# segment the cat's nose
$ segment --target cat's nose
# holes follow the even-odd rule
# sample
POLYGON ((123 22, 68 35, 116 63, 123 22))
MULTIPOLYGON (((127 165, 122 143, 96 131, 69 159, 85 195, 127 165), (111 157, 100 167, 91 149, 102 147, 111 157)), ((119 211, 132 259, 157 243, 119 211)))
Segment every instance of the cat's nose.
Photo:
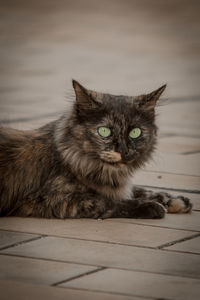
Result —
POLYGON ((121 140, 118 144, 118 146, 116 150, 118 152, 123 156, 121 157, 126 156, 127 156, 129 151, 128 150, 127 146, 124 140, 121 140))

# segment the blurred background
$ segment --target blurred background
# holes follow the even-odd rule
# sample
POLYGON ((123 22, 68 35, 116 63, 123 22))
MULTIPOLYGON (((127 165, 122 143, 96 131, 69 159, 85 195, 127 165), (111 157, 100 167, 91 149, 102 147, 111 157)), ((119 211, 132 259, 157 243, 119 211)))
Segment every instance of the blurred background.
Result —
MULTIPOLYGON (((72 78, 78 80, 89 88, 111 93, 134 95, 151 91, 165 83, 169 84, 164 97, 179 103, 176 109, 184 111, 180 118, 186 119, 185 130, 188 131, 187 123, 192 121, 200 109, 198 104, 190 108, 188 101, 197 101, 200 94, 199 88, 200 70, 199 50, 200 46, 200 1, 196 0, 100 0, 41 0, 0 0, 0 100, 0 116, 1 124, 11 124, 18 128, 31 128, 39 125, 55 117, 66 108, 73 94, 71 83, 72 78)), ((176 125, 176 114, 172 108, 171 120, 172 132, 176 125)), ((195 123, 191 132, 192 136, 199 135, 199 129, 195 123)), ((167 123, 163 114, 162 129, 167 123)), ((167 107, 164 112, 167 117, 167 107)))

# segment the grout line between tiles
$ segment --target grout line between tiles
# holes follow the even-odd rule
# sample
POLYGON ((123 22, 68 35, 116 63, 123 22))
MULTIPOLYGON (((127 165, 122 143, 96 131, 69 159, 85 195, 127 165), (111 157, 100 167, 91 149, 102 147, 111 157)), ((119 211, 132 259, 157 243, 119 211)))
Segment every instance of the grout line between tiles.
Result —
POLYGON ((175 240, 171 242, 166 243, 157 247, 159 249, 163 249, 163 248, 171 246, 185 241, 190 240, 192 239, 200 236, 200 233, 196 234, 195 234, 191 236, 186 237, 181 239, 175 240))
MULTIPOLYGON (((178 176, 191 177, 200 178, 200 175, 191 174, 185 173, 175 173, 172 171, 167 171, 152 169, 144 168, 139 171, 141 171, 145 173, 154 173, 158 174, 158 177, 156 178, 162 178, 162 174, 163 176, 166 175, 173 175, 178 176)), ((152 160, 155 164, 155 160, 156 159, 152 160)), ((198 190, 200 193, 199 189, 198 190)))
MULTIPOLYGON (((68 236, 62 236, 50 235, 46 235, 42 237, 44 237, 49 238, 47 237, 51 238, 51 237, 63 239, 69 239, 83 241, 93 242, 105 244, 118 245, 126 246, 131 247, 135 247, 151 249, 158 249, 155 247, 151 246, 139 245, 127 244, 116 242, 105 241, 90 239, 86 239, 74 237, 68 236)), ((25 231, 24 233, 26 233, 25 231)))
POLYGON ((97 269, 90 271, 87 272, 76 276, 74 276, 65 280, 60 281, 53 284, 50 286, 57 286, 64 283, 80 278, 91 274, 96 273, 103 270, 107 269, 107 267, 98 267, 97 269))
POLYGON ((140 225, 142 226, 153 227, 157 228, 170 229, 184 231, 196 232, 199 233, 200 231, 200 230, 185 229, 181 228, 171 227, 159 225, 149 224, 139 223, 136 221, 132 222, 126 221, 127 222, 120 221, 120 219, 116 221, 115 221, 112 219, 107 219, 104 221, 109 222, 116 223, 131 224, 140 225))
POLYGON ((25 122, 25 123, 28 122, 37 120, 41 120, 45 118, 51 117, 55 117, 55 118, 62 114, 62 112, 58 111, 60 112, 55 112, 47 114, 43 114, 38 116, 34 116, 27 118, 25 117, 17 118, 10 120, 7 119, 3 120, 0 121, 0 124, 8 124, 8 125, 12 123, 25 122))
MULTIPOLYGON (((63 239, 68 239, 84 241, 93 242, 104 244, 118 245, 130 247, 135 247, 139 248, 150 249, 155 250, 160 248, 157 248, 162 246, 163 245, 159 246, 149 246, 133 244, 128 244, 116 242, 105 241, 95 240, 84 239, 75 237, 65 236, 48 235, 44 235, 39 238, 45 237, 46 238, 50 237, 49 238, 53 237, 63 239)), ((1 229, 1 230, 8 231, 10 230, 1 229)), ((191 253, 194 254, 198 254, 196 253, 191 253)), ((24 232, 22 233, 26 233, 28 232, 24 232)), ((17 230, 16 232, 18 232, 17 230)), ((29 231, 28 233, 30 233, 29 231)), ((199 234, 196 235, 199 235, 200 233, 199 234)), ((3 252, 2 254, 4 254, 3 252)))
MULTIPOLYGON (((194 134, 184 134, 180 132, 181 133, 172 133, 171 130, 169 130, 170 132, 166 132, 166 130, 163 132, 164 131, 160 132, 159 138, 172 137, 179 137, 194 138, 199 139, 200 137, 200 135, 194 134)), ((162 131, 164 128, 165 127, 162 127, 162 131)))
MULTIPOLYGON (((57 288, 60 288, 68 290, 75 290, 87 292, 91 292, 100 294, 104 294, 108 295, 106 294, 117 296, 130 297, 130 295, 124 294, 119 292, 116 293, 108 291, 91 290, 87 289, 80 288, 76 287, 77 288, 71 287, 57 286, 57 288)), ((151 297, 150 295, 150 297, 148 296, 149 297, 139 295, 139 297, 137 294, 137 297, 145 300, 148 298, 148 300, 168 300, 168 299, 151 297)), ((131 295, 131 296, 135 297, 135 295, 131 295)), ((122 298, 125 300, 126 300, 126 298, 122 298)))
POLYGON ((11 244, 7 246, 2 247, 1 246, 0 251, 15 247, 16 246, 23 244, 24 244, 34 241, 38 240, 47 236, 48 235, 42 235, 35 237, 25 240, 11 244))
MULTIPOLYGON (((151 188, 160 190, 161 189, 171 191, 187 193, 196 194, 200 194, 200 190, 195 190, 181 189, 169 188, 164 187, 160 187, 152 185, 141 185, 138 184, 136 185, 142 187, 147 188, 151 188)), ((172 174, 171 172, 170 174, 172 174)), ((191 176, 193 176, 192 174, 191 176)), ((199 177, 198 175, 197 177, 199 177)))
POLYGON ((2 252, 1 254, 0 252, 0 257, 3 256, 8 256, 21 258, 28 259, 38 260, 50 262, 52 261, 54 262, 70 264, 75 264, 85 266, 99 267, 99 268, 103 267, 101 265, 85 263, 80 262, 70 261, 58 259, 51 258, 39 257, 23 255, 18 254, 14 253, 6 253, 2 252))
POLYGON ((59 288, 68 289, 78 290, 83 291, 99 293, 104 294, 108 294, 117 296, 117 295, 125 297, 125 296, 128 297, 136 297, 146 300, 146 299, 151 300, 172 300, 168 298, 158 297, 144 296, 136 294, 125 293, 117 292, 106 291, 91 289, 87 289, 75 287, 72 287, 68 286, 70 287, 59 286, 59 288))
POLYGON ((179 103, 185 102, 188 102, 189 99, 190 103, 193 102, 199 102, 200 96, 200 95, 196 95, 198 96, 183 97, 185 96, 179 97, 181 96, 177 97, 179 96, 175 97, 163 97, 164 102, 168 104, 166 105, 170 104, 179 103))
POLYGON ((172 249, 168 249, 164 248, 163 249, 159 249, 159 250, 169 252, 173 252, 183 254, 185 254, 198 255, 199 257, 200 253, 196 252, 185 251, 184 249, 184 251, 172 249))
MULTIPOLYGON (((196 279, 200 280, 200 277, 196 276, 194 277, 188 274, 184 275, 180 274, 176 274, 165 272, 154 271, 146 270, 135 269, 133 268, 119 267, 111 265, 111 266, 100 265, 95 263, 96 264, 88 263, 84 263, 75 261, 71 261, 55 259, 50 258, 27 256, 22 255, 18 254, 4 253, 0 253, 0 257, 2 256, 15 257, 27 259, 27 260, 30 259, 49 262, 54 262, 66 264, 73 264, 77 265, 86 266, 95 267, 99 269, 111 269, 122 270, 138 272, 144 273, 155 274, 166 276, 171 276, 176 277, 187 278, 196 279)), ((172 251, 167 249, 153 249, 155 250, 159 250, 163 252, 167 251, 168 252, 174 252, 184 254, 185 252, 173 250, 172 251)), ((194 253, 187 253, 186 254, 194 255, 198 255, 200 254, 194 253)), ((60 284, 61 283, 57 283, 53 285, 60 284)), ((93 272, 94 270, 93 271, 89 271, 89 272, 93 272)))
POLYGON ((198 150, 194 151, 183 152, 180 154, 185 155, 196 154, 200 153, 200 150, 198 150))
MULTIPOLYGON (((172 175, 176 175, 181 176, 192 177, 199 178, 200 176, 200 175, 196 175, 184 173, 176 173, 168 171, 167 171, 151 170, 143 168, 143 169, 140 170, 146 173, 155 173, 160 174, 157 176, 167 175, 165 174, 172 175)), ((154 159, 153 162, 155 161, 154 159)), ((200 192, 199 189, 198 191, 200 192)))
POLYGON ((131 247, 145 248, 150 249, 157 249, 157 247, 154 247, 142 245, 137 245, 127 244, 116 242, 105 241, 95 240, 83 239, 74 237, 70 237, 69 235, 69 237, 65 236, 66 237, 60 236, 46 236, 49 237, 63 238, 77 240, 82 241, 86 241, 99 243, 106 244, 117 245, 121 245, 131 247))

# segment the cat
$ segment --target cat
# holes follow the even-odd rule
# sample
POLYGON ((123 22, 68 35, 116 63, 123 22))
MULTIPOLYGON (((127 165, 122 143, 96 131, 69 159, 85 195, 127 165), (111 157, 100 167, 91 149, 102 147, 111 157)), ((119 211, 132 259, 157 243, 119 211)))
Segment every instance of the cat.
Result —
POLYGON ((73 84, 76 100, 71 110, 56 120, 36 130, 30 131, 23 131, 1 128, 0 133, 0 216, 12 216, 52 218, 110 218, 115 217, 138 218, 163 218, 166 212, 177 213, 186 213, 191 211, 192 207, 190 200, 182 196, 174 197, 166 193, 156 193, 134 186, 133 176, 136 170, 141 168, 151 157, 156 145, 157 135, 157 128, 155 122, 155 108, 157 101, 165 89, 166 85, 150 93, 134 97, 126 96, 118 96, 100 93, 89 90, 73 79, 73 84))

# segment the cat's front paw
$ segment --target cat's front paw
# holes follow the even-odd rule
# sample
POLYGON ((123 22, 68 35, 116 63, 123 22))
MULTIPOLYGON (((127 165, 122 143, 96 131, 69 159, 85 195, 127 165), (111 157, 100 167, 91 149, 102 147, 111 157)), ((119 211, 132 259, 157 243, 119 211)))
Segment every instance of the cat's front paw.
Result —
POLYGON ((181 196, 179 196, 175 197, 171 196, 171 199, 168 200, 166 204, 167 211, 170 213, 187 213, 191 212, 192 208, 192 204, 188 198, 181 196))
POLYGON ((159 219, 164 217, 165 215, 166 210, 164 206, 161 204, 157 202, 151 201, 141 204, 137 209, 137 216, 135 217, 139 218, 154 219, 159 219))

